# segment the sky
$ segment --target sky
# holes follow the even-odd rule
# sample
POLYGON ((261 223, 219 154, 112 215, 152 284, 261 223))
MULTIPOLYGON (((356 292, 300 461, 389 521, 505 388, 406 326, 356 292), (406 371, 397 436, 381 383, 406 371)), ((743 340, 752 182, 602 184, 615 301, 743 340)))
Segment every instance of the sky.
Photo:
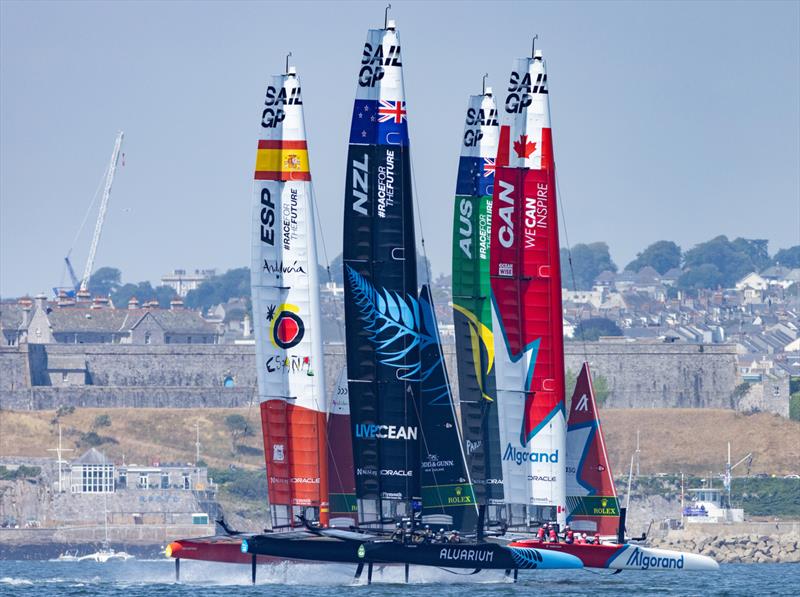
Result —
MULTIPOLYGON (((109 161, 117 130, 125 131, 125 165, 118 170, 95 266, 120 267, 125 282, 154 281, 175 268, 215 268, 220 271, 249 264, 249 224, 253 166, 262 100, 269 76, 281 72, 289 50, 302 82, 311 166, 329 260, 341 251, 346 150, 359 61, 367 29, 382 27, 385 2, 20 2, 0 1, 0 297, 47 292, 65 282, 63 260, 69 250, 79 276, 86 260, 96 211, 75 238, 109 161)), ((720 234, 769 239, 771 252, 800 243, 800 2, 406 2, 392 0, 391 17, 397 21, 402 47, 413 164, 426 248, 436 274, 450 270, 453 195, 467 96, 479 92, 484 72, 500 98, 514 58, 529 54, 533 34, 546 57, 563 222, 562 245, 605 240, 621 269, 652 241, 673 240, 686 249, 720 234)))

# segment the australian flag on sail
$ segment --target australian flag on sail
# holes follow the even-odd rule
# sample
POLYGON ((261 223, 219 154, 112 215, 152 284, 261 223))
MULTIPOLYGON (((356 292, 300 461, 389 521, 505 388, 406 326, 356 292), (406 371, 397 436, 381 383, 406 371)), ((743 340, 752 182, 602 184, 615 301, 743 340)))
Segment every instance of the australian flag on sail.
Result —
POLYGON ((465 157, 460 157, 456 190, 456 195, 469 196, 491 196, 494 182, 495 164, 495 160, 491 158, 473 157, 465 157))
POLYGON ((389 145, 408 146, 408 133, 406 105, 405 101, 369 100, 355 99, 350 137, 350 144, 389 145))

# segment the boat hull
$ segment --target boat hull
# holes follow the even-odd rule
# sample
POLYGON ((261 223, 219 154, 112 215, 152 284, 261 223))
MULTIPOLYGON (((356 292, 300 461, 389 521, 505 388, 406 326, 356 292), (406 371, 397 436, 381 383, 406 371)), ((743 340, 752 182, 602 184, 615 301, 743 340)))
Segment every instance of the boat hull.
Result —
POLYGON ((365 560, 369 562, 394 563, 402 563, 449 568, 481 569, 499 569, 503 570, 522 569, 574 569, 583 567, 580 560, 570 554, 542 550, 526 546, 514 547, 507 547, 492 543, 471 543, 443 544, 431 543, 406 545, 391 541, 375 541, 365 546, 365 560))
MULTIPOLYGON (((187 539, 182 539, 171 542, 168 546, 166 552, 166 556, 177 559, 186 559, 225 563, 252 564, 253 554, 241 552, 242 536, 229 536, 221 535, 187 539)), ((262 555, 256 555, 257 563, 273 563, 284 559, 262 555)))
POLYGON ((532 540, 521 540, 510 543, 509 547, 525 547, 534 548, 547 552, 569 554, 579 558, 585 568, 601 568, 617 570, 665 570, 688 571, 711 571, 719 569, 719 564, 710 557, 691 553, 653 548, 630 544, 581 544, 549 543, 532 540))

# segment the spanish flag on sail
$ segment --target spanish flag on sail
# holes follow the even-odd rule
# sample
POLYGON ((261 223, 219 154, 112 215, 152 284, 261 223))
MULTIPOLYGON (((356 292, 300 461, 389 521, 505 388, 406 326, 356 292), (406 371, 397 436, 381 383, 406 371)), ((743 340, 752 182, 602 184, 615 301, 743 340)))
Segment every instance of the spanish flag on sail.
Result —
POLYGON ((274 140, 260 140, 258 146, 254 180, 297 181, 311 181, 309 166, 307 145, 306 141, 274 140))

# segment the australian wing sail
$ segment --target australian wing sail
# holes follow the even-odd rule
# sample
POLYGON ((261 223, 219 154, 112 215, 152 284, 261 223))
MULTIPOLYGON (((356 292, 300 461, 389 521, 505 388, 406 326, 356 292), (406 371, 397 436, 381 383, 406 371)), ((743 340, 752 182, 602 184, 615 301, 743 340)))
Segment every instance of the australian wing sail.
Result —
POLYGON ((466 458, 478 504, 502 505, 503 495, 498 419, 495 397, 494 349, 490 294, 489 263, 492 196, 499 129, 496 104, 490 88, 484 94, 470 96, 461 146, 454 210, 452 288, 460 408, 466 458))
POLYGON ((326 428, 327 402, 323 386, 323 370, 312 191, 300 83, 292 67, 287 74, 273 77, 267 89, 262 110, 254 180, 251 278, 258 375, 258 387, 270 502, 274 526, 294 525, 296 512, 314 508, 322 523, 327 523, 328 507, 326 428))

